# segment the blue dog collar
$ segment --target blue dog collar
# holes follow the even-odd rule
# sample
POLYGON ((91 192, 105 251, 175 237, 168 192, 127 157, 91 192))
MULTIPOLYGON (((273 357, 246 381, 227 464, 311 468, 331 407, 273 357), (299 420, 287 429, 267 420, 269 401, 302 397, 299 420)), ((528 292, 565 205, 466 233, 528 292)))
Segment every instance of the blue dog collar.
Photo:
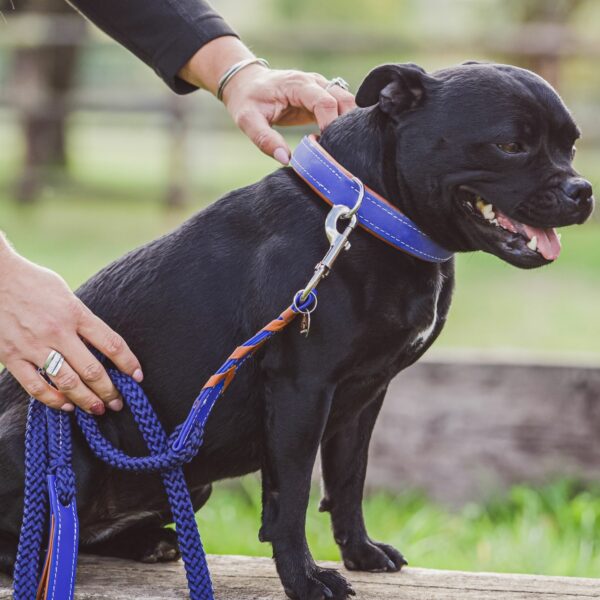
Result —
MULTIPOLYGON (((371 234, 392 246, 422 260, 430 262, 445 262, 454 255, 440 246, 418 228, 416 224, 377 193, 365 186, 364 200, 357 214, 359 224, 371 234)), ((322 198, 330 204, 341 204, 350 208, 354 206, 359 190, 357 184, 352 180, 353 176, 322 148, 313 134, 303 138, 293 153, 290 164, 296 173, 322 198)))

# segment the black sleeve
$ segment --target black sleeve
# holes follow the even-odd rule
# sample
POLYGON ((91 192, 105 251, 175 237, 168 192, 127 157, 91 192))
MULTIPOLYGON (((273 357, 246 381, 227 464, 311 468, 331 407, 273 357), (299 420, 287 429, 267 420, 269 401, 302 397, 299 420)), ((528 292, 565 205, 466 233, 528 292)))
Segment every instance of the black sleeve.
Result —
POLYGON ((178 72, 203 45, 218 37, 236 34, 213 8, 205 0, 69 0, 69 2, 96 25, 154 69, 161 78, 178 94, 184 94, 196 90, 194 86, 177 77, 178 72))

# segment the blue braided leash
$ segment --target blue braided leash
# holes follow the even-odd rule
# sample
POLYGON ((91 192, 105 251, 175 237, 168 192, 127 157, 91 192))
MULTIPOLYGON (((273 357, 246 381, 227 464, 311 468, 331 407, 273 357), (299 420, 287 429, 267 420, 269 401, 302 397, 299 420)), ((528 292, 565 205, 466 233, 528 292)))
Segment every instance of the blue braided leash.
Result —
MULTIPOLYGON (((308 312, 316 301, 315 291, 301 303, 296 297, 293 305, 237 349, 206 383, 196 399, 186 420, 168 436, 141 387, 130 377, 114 369, 107 370, 130 410, 151 454, 139 457, 130 456, 117 448, 102 434, 95 418, 79 409, 75 411, 76 421, 95 456, 111 466, 123 470, 141 472, 160 472, 168 498, 186 574, 191 600, 213 600, 213 588, 189 492, 182 467, 196 456, 202 444, 204 428, 213 406, 232 380, 238 368, 259 348, 276 333, 289 324, 297 314, 308 312)), ((72 420, 67 413, 47 407, 30 398, 26 429, 24 511, 15 567, 14 600, 33 600, 37 597, 53 600, 73 600, 78 536, 76 506, 76 484, 71 462, 72 454, 72 420), (68 572, 60 565, 53 540, 61 540, 60 515, 72 513, 73 537, 63 554, 63 562, 72 555, 72 570, 68 572), (51 525, 45 568, 42 572, 42 552, 44 544, 44 531, 48 523, 49 504, 51 525)), ((65 531, 70 520, 65 518, 65 531)))
MULTIPOLYGON (((179 427, 168 438, 141 387, 132 378, 114 370, 109 370, 109 375, 130 409, 151 454, 144 457, 131 457, 114 447, 101 433, 95 418, 77 408, 76 419, 90 447, 96 456, 113 467, 133 471, 160 472, 170 505, 192 600, 213 600, 213 591, 207 564, 182 466, 196 455, 202 443, 201 427, 196 427, 189 437, 185 448, 177 452, 171 447, 179 432, 179 427)), ((47 474, 55 475, 59 501, 66 506, 75 501, 75 479, 71 464, 71 420, 66 413, 46 407, 35 400, 30 400, 26 434, 26 468, 24 514, 15 568, 14 600, 32 600, 36 597, 40 575, 40 562, 48 508, 47 474)), ((50 594, 48 599, 65 600, 68 596, 50 594)))

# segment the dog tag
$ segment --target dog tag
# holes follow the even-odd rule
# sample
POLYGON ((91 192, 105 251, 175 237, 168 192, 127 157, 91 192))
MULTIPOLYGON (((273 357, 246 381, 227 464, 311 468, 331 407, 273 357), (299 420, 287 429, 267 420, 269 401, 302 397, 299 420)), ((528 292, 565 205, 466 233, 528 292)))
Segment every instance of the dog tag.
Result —
POLYGON ((300 333, 306 337, 308 337, 311 321, 310 312, 306 312, 302 314, 300 333))

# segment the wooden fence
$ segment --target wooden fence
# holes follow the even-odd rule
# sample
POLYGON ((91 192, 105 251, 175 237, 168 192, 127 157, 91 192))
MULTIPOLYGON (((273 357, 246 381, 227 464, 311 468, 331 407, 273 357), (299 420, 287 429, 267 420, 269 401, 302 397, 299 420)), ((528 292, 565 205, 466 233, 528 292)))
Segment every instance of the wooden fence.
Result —
POLYGON ((564 477, 596 482, 600 480, 600 365, 583 358, 574 364, 566 365, 525 356, 516 357, 476 357, 453 352, 442 358, 423 360, 399 375, 391 384, 373 435, 367 480, 369 486, 401 491, 419 489, 436 499, 451 504, 460 504, 473 499, 486 499, 513 484, 524 482, 540 484, 564 477))
MULTIPOLYGON (((189 195, 189 177, 181 158, 185 152, 186 134, 190 127, 190 104, 175 98, 166 92, 149 96, 143 92, 135 90, 125 98, 109 96, 101 100, 87 94, 75 93, 63 84, 53 86, 43 66, 53 52, 69 57, 70 68, 62 58, 55 79, 70 79, 65 74, 74 68, 74 54, 70 51, 83 45, 103 45, 111 42, 103 35, 84 36, 81 17, 73 14, 42 15, 33 13, 12 13, 6 10, 7 18, 0 36, 0 50, 17 52, 24 63, 0 93, 0 107, 11 107, 17 111, 27 135, 27 148, 25 164, 15 187, 15 197, 24 202, 33 201, 43 188, 48 176, 48 165, 54 168, 56 155, 64 154, 64 129, 70 113, 78 110, 162 113, 167 117, 165 131, 171 147, 169 167, 169 182, 165 197, 167 205, 183 204, 189 195)), ((560 68, 565 58, 582 57, 592 60, 600 56, 600 45, 597 36, 582 37, 563 23, 533 23, 498 27, 489 35, 471 34, 468 39, 434 36, 421 36, 404 39, 390 32, 369 31, 356 27, 316 24, 310 27, 279 26, 268 35, 251 29, 245 32, 245 41, 270 56, 292 53, 352 57, 368 55, 464 55, 476 47, 479 55, 493 57, 532 68, 560 87, 560 68)), ((586 111, 593 115, 585 124, 586 142, 600 140, 600 129, 592 111, 586 111)))

